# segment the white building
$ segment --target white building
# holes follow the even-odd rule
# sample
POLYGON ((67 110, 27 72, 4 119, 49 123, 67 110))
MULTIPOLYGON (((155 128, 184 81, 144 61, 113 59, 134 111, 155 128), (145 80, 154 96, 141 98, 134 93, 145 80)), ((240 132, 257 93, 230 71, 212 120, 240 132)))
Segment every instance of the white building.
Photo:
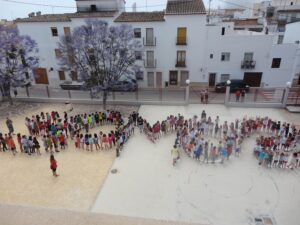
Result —
POLYGON ((144 54, 136 53, 137 62, 142 68, 142 72, 136 75, 141 87, 185 86, 185 81, 189 78, 194 85, 207 85, 214 86, 217 82, 232 78, 243 79, 252 86, 283 86, 287 81, 291 81, 297 73, 294 65, 299 45, 292 43, 277 44, 278 35, 267 35, 260 33, 245 31, 234 31, 234 23, 227 23, 207 24, 205 7, 202 0, 168 0, 166 10, 161 12, 124 12, 124 0, 77 0, 78 12, 76 13, 49 15, 40 15, 16 20, 20 33, 30 35, 38 44, 40 50, 41 68, 37 69, 36 83, 56 86, 68 79, 76 80, 76 75, 70 76, 60 69, 57 63, 57 58, 59 54, 57 47, 59 36, 72 31, 72 29, 83 24, 86 18, 96 18, 107 21, 111 24, 130 24, 134 29, 135 37, 143 43, 144 54))

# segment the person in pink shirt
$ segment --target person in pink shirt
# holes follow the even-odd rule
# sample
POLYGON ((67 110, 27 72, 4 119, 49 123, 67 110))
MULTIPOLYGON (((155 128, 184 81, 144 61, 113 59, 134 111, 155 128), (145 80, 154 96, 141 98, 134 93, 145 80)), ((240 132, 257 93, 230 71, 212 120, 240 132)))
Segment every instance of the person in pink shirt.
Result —
POLYGON ((113 138, 112 140, 112 135, 110 134, 108 134, 108 136, 109 148, 112 148, 113 138))
POLYGON ((107 138, 106 134, 103 134, 102 142, 103 142, 105 150, 108 150, 109 149, 108 140, 108 136, 107 138))

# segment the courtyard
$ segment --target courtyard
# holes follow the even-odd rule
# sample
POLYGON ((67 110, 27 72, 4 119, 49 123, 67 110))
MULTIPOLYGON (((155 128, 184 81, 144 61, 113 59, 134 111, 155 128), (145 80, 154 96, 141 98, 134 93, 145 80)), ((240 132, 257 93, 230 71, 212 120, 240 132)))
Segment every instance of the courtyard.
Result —
MULTIPOLYGON (((42 156, 31 157, 19 153, 15 158, 11 153, 0 153, 0 176, 2 180, 0 187, 0 204, 31 206, 71 210, 137 218, 173 221, 188 223, 221 225, 234 224, 253 224, 254 218, 261 216, 268 216, 277 224, 292 225, 297 224, 300 218, 296 211, 300 206, 299 190, 300 186, 300 177, 299 170, 279 169, 271 169, 259 166, 257 161, 252 152, 255 142, 255 135, 243 142, 241 157, 233 156, 223 164, 204 164, 194 160, 183 153, 180 162, 173 168, 170 152, 175 139, 175 134, 169 134, 154 143, 148 140, 145 135, 139 133, 136 128, 135 134, 126 145, 119 158, 115 158, 115 150, 96 152, 89 152, 81 150, 75 150, 74 144, 69 139, 69 148, 55 155, 59 165, 58 169, 59 177, 53 178, 49 166, 49 155, 42 150, 42 156), (110 173, 110 169, 117 169, 117 174, 110 173)), ((244 117, 267 116, 299 125, 300 118, 298 114, 291 114, 284 110, 276 109, 229 108, 223 105, 191 105, 187 106, 140 106, 139 111, 140 115, 147 119, 151 124, 164 119, 171 114, 175 115, 179 113, 187 118, 200 115, 203 109, 214 119, 219 114, 221 123, 226 120, 230 122, 244 117)), ((42 112, 58 111, 62 114, 65 110, 64 105, 54 104, 55 105, 34 104, 32 105, 19 105, 16 109, 12 110, 9 116, 13 119, 16 132, 27 133, 23 118, 42 112)), ((70 115, 81 113, 90 113, 101 110, 100 106, 75 105, 74 110, 70 115)), ((119 111, 126 117, 133 111, 138 109, 134 107, 111 108, 119 111)), ((2 132, 6 133, 5 119, 8 114, 2 109, 0 121, 2 132)), ((92 133, 102 131, 106 132, 112 129, 112 126, 101 126, 91 131, 92 133)), ((5 218, 4 214, 0 212, 0 217, 5 218)))

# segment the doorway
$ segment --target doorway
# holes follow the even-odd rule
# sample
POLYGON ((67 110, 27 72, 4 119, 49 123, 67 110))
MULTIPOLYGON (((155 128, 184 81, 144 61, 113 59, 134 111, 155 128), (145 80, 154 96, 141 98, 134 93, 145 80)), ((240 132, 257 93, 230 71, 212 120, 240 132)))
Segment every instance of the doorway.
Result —
POLYGON ((245 73, 244 74, 244 82, 251 87, 260 87, 261 83, 262 75, 264 73, 260 72, 247 72, 245 73))
POLYGON ((47 73, 47 70, 44 68, 38 68, 34 70, 35 78, 36 85, 37 84, 49 84, 47 73))
POLYGON ((161 88, 162 86, 162 72, 156 72, 156 87, 157 87, 161 88))
POLYGON ((148 87, 154 87, 154 72, 149 72, 147 73, 148 87))
POLYGON ((189 78, 189 72, 187 71, 181 71, 181 73, 180 86, 185 87, 186 85, 186 80, 190 79, 189 78))
POLYGON ((216 73, 210 73, 209 76, 209 87, 214 87, 215 86, 216 78, 216 73))
POLYGON ((169 78, 169 84, 175 86, 179 85, 178 84, 178 71, 170 71, 170 76, 169 74, 170 78, 169 76, 170 80, 169 78))

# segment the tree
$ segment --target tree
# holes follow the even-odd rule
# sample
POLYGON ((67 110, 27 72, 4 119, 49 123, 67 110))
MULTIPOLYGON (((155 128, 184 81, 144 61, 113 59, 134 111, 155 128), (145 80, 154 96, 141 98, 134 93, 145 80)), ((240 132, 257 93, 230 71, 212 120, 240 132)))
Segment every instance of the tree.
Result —
POLYGON ((34 56, 38 53, 37 43, 28 36, 23 36, 19 35, 18 29, 14 27, 11 27, 0 25, 0 85, 0 89, 3 99, 8 99, 12 105, 13 104, 11 96, 11 86, 16 87, 20 86, 24 84, 26 79, 29 79, 33 73, 33 69, 38 66, 38 57, 34 56))
POLYGON ((74 29, 72 33, 61 37, 58 46, 60 50, 61 56, 59 59, 59 63, 63 70, 66 70, 78 75, 78 79, 84 82, 84 86, 91 90, 91 94, 98 94, 99 92, 103 92, 103 107, 106 108, 106 103, 108 94, 112 89, 113 84, 121 78, 130 77, 134 76, 139 67, 135 63, 135 51, 142 47, 140 42, 134 39, 133 27, 127 25, 113 26, 109 26, 107 22, 99 20, 86 20, 84 25, 81 26, 74 29))

